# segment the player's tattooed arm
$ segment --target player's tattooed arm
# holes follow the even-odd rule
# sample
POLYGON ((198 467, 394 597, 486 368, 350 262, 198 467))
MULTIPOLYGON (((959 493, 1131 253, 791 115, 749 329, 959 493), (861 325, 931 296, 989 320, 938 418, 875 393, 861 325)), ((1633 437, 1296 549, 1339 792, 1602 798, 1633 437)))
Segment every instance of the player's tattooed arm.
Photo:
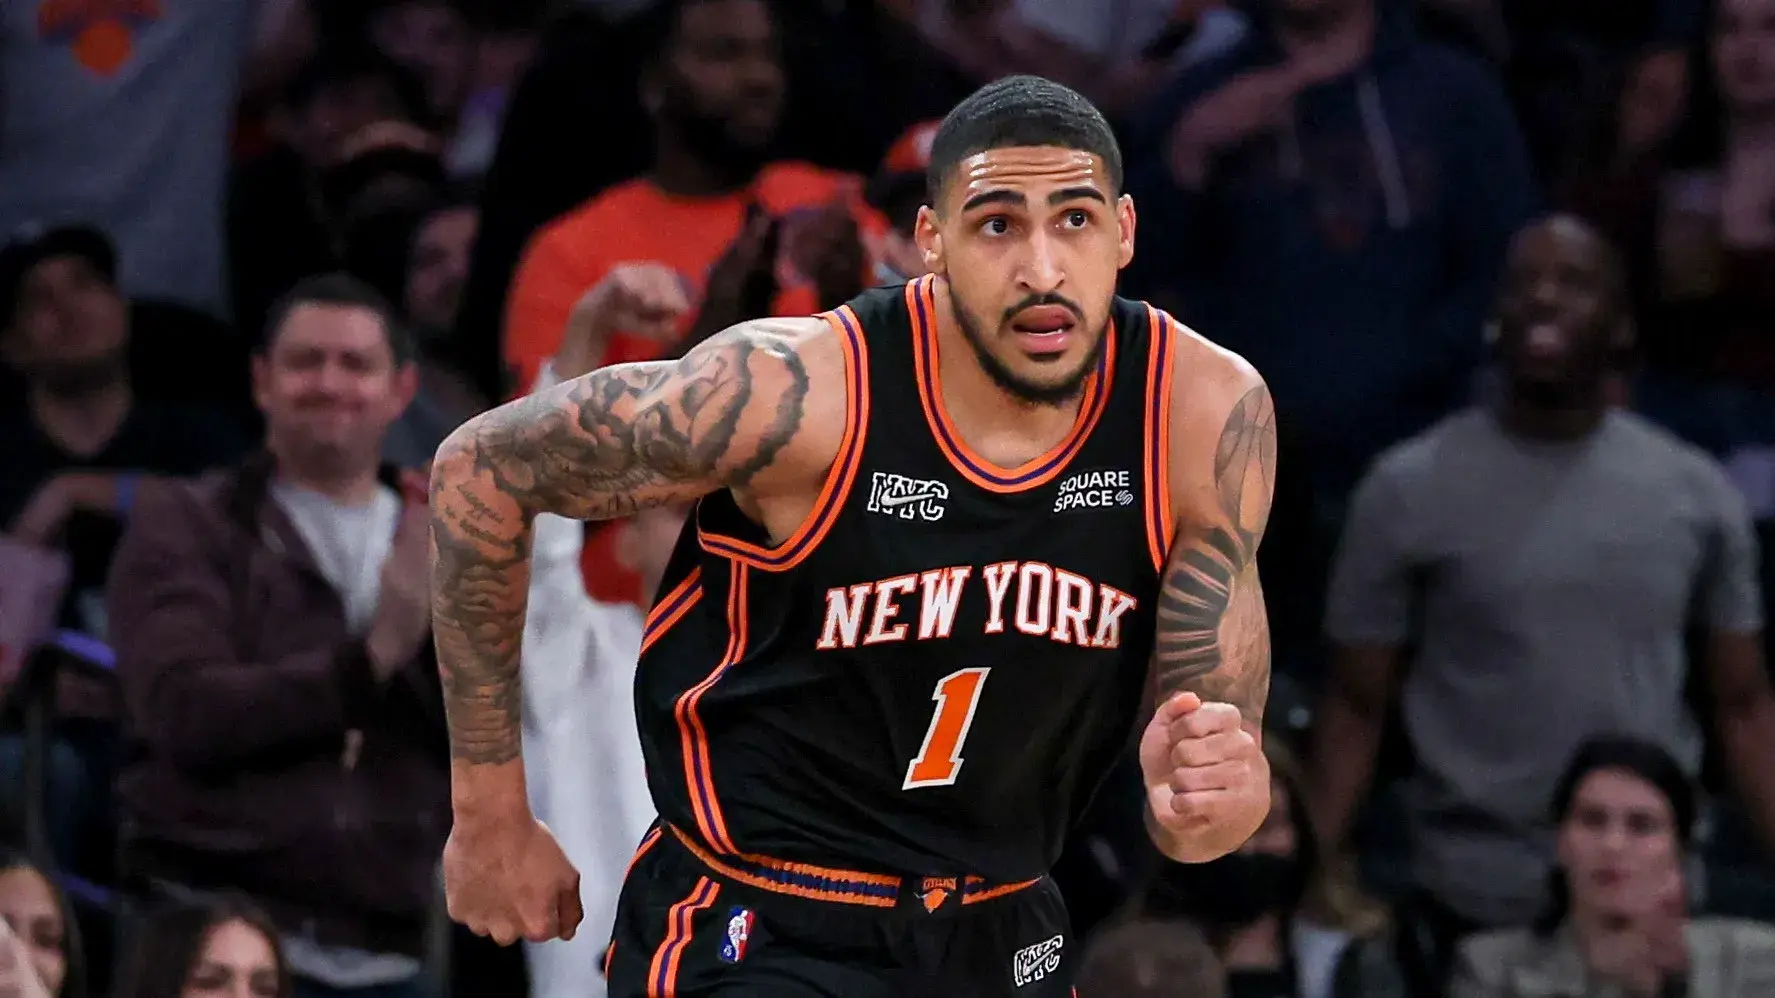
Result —
POLYGON ((1157 632, 1152 671, 1154 701, 1161 702, 1181 691, 1195 692, 1204 702, 1226 702, 1238 708, 1247 729, 1260 736, 1270 682, 1271 640, 1255 558, 1269 518, 1276 467, 1277 438, 1274 406, 1267 387, 1253 377, 1224 419, 1212 455, 1211 467, 1203 459, 1177 470, 1194 485, 1195 497, 1181 514, 1157 604, 1157 632), (1211 487, 1204 490, 1200 480, 1211 473, 1211 487))
MULTIPOLYGON (((520 756, 520 659, 532 519, 540 512, 591 520, 621 517, 641 509, 693 499, 723 487, 743 489, 772 468, 802 429, 812 380, 800 346, 810 333, 809 319, 744 324, 711 338, 677 360, 607 367, 474 417, 443 441, 433 465, 431 488, 433 564, 432 615, 455 772, 492 765, 521 773, 513 764, 520 756)), ((503 793, 523 792, 520 778, 499 780, 503 793)))

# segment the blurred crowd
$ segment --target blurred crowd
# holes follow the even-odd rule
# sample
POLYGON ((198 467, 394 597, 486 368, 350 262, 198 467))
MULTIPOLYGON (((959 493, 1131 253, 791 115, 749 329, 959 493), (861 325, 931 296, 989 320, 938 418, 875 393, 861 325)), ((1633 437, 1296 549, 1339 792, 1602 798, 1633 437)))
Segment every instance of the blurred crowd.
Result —
POLYGON ((487 406, 607 364, 669 356, 738 320, 819 310, 923 270, 910 240, 933 122, 981 82, 1026 71, 1087 94, 1119 129, 1140 229, 1123 287, 1253 361, 1272 386, 1283 436, 1275 513, 1260 561, 1275 631, 1271 817, 1242 851, 1202 866, 1165 863, 1146 844, 1137 767, 1115 772, 1055 874, 1074 914, 1082 998, 1665 998, 1775 995, 1775 711, 1763 634, 1775 572, 1775 0, 3 0, 0 40, 0 844, 0 996, 419 998, 602 994, 598 970, 623 865, 651 818, 628 696, 643 619, 684 510, 607 524, 540 522, 523 670, 531 801, 584 874, 588 922, 575 941, 504 951, 452 929, 440 910, 435 864, 450 822, 447 751, 429 635, 424 467, 446 433, 487 406), (683 317, 619 325, 623 291, 645 280, 674 286, 683 317))

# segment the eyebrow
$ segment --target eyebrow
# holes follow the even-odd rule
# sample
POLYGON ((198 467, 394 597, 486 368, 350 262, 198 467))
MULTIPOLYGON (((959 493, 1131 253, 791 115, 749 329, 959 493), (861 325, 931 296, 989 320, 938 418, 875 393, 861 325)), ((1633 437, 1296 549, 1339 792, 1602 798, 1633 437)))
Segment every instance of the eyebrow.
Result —
MULTIPOLYGON (((1019 207, 1028 205, 1024 194, 1013 190, 1001 189, 980 193, 964 202, 961 211, 966 212, 989 205, 1001 204, 1019 207)), ((1051 207, 1075 200, 1093 200, 1108 205, 1108 198, 1098 188, 1087 186, 1076 186, 1054 191, 1046 200, 1051 207)))

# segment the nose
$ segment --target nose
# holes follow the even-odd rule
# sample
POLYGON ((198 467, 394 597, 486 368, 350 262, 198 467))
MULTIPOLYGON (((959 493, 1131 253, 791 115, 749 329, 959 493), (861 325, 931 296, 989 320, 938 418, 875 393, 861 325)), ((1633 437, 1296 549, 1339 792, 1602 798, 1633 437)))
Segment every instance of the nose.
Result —
POLYGON ((1028 253, 1019 281, 1029 293, 1039 295, 1058 291, 1065 280, 1064 270, 1056 241, 1046 231, 1038 230, 1028 240, 1028 253))
POLYGON ((1531 304, 1541 307, 1551 307, 1559 305, 1563 294, 1561 282, 1553 275, 1543 275, 1534 279, 1529 290, 1529 297, 1531 304))
POLYGON ((316 379, 318 388, 329 394, 341 394, 346 390, 348 381, 348 373, 342 364, 330 361, 323 364, 320 368, 316 379))
POLYGON ((774 95, 782 83, 782 72, 774 53, 760 48, 741 61, 738 73, 737 89, 752 95, 774 95))

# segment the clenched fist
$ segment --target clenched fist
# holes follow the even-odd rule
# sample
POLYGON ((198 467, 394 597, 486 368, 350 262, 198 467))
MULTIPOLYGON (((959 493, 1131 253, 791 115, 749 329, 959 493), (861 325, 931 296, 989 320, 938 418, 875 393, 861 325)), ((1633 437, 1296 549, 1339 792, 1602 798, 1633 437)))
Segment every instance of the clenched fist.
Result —
POLYGON ((554 364, 556 373, 564 380, 584 374, 599 362, 611 335, 618 333, 650 339, 665 344, 675 343, 679 335, 679 321, 692 307, 687 291, 675 270, 657 262, 629 262, 616 265, 575 304, 568 320, 554 364))
POLYGON ((452 830, 443 853, 443 872, 449 917, 480 935, 489 937, 501 945, 509 945, 520 938, 534 942, 572 938, 583 917, 579 875, 544 824, 526 815, 507 822, 466 825, 459 822, 452 830))
POLYGON ((1162 832, 1190 855, 1172 858, 1201 862, 1235 850, 1258 829, 1268 811, 1271 790, 1268 764, 1255 737, 1244 728, 1240 710, 1229 703, 1205 702, 1188 692, 1175 695, 1159 706, 1142 735, 1139 753, 1152 818, 1162 832))

